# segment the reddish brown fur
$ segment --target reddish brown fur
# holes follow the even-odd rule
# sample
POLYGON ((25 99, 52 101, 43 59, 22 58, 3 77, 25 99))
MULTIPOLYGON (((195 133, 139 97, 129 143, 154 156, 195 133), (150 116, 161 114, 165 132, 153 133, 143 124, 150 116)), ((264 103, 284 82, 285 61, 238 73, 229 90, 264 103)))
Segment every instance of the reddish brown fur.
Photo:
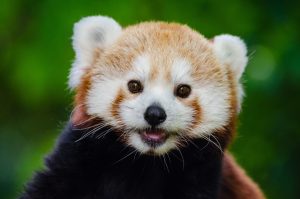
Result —
POLYGON ((158 76, 160 72, 159 68, 157 67, 159 66, 155 66, 155 65, 151 67, 151 70, 149 76, 149 80, 152 81, 150 80, 155 80, 158 76))
POLYGON ((78 124, 85 123, 83 122, 89 120, 90 116, 86 113, 86 110, 85 99, 87 95, 87 93, 91 85, 90 78, 90 73, 88 73, 82 78, 82 82, 78 88, 77 87, 75 98, 75 107, 74 112, 72 117, 72 121, 74 124, 78 124))
MULTIPOLYGON (((118 122, 119 127, 124 125, 121 119, 119 109, 120 111, 120 105, 124 99, 125 97, 125 95, 122 89, 120 89, 115 99, 111 104, 111 113, 113 117, 115 117, 118 122)), ((120 135, 120 140, 124 142, 125 143, 127 143, 128 139, 127 137, 128 137, 127 133, 125 133, 121 132, 121 129, 115 129, 120 135)))
POLYGON ((222 172, 222 186, 221 190, 220 199, 265 199, 265 197, 258 187, 247 175, 243 169, 236 163, 234 159, 229 153, 225 153, 224 156, 222 172))
POLYGON ((189 106, 193 109, 194 113, 193 116, 193 120, 190 126, 191 129, 197 128, 195 127, 200 124, 201 120, 201 108, 198 102, 198 99, 196 98, 192 100, 189 104, 189 106))
POLYGON ((119 111, 120 109, 120 105, 124 99, 124 94, 122 90, 120 89, 114 101, 112 102, 111 107, 111 112, 112 116, 116 118, 118 120, 116 121, 121 121, 120 117, 120 113, 119 111))
POLYGON ((231 135, 231 140, 234 136, 236 131, 236 123, 238 111, 237 110, 238 105, 237 96, 237 84, 232 72, 229 68, 228 66, 227 68, 227 74, 228 80, 230 83, 230 89, 231 93, 230 98, 230 105, 231 117, 230 121, 231 121, 230 127, 231 125, 231 131, 230 129, 231 135))

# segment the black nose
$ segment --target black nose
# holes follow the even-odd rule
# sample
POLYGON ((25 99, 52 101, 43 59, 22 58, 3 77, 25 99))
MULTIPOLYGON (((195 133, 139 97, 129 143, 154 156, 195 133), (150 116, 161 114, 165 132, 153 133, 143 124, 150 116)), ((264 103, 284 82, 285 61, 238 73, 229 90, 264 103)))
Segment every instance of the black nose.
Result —
POLYGON ((164 110, 164 109, 157 105, 152 105, 148 107, 145 112, 144 115, 145 120, 152 126, 155 126, 165 121, 167 116, 164 110))

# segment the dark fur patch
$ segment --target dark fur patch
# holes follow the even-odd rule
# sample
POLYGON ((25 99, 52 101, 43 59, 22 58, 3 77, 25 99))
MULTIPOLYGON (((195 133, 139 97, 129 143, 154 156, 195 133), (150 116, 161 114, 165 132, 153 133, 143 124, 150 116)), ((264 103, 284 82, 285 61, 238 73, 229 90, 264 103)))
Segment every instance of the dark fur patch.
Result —
MULTIPOLYGON (((75 130, 74 126, 69 124, 63 132, 53 153, 47 157, 46 162, 47 169, 37 173, 33 179, 27 186, 25 193, 21 197, 21 199, 88 199, 100 198, 103 199, 175 199, 200 198, 204 199, 213 198, 217 198, 220 182, 222 156, 214 146, 201 139, 194 140, 194 144, 188 145, 182 149, 182 154, 184 161, 184 168, 178 151, 172 151, 166 161, 168 165, 167 170, 164 162, 161 158, 147 155, 138 155, 134 158, 133 148, 127 147, 118 140, 118 134, 113 132, 110 133, 100 140, 95 137, 88 137, 78 142, 75 142, 86 132, 83 130, 75 130), (125 158, 123 158, 130 153, 133 153, 125 158)), ((98 131, 96 134, 100 134, 109 128, 109 126, 98 131)))

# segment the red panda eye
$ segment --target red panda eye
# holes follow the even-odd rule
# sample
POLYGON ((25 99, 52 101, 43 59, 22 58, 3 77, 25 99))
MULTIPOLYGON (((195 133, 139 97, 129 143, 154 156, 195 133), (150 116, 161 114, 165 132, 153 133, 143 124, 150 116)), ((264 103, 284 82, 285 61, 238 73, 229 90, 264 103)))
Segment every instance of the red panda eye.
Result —
POLYGON ((191 91, 191 87, 190 86, 185 84, 182 84, 178 86, 177 87, 175 91, 175 95, 182 98, 186 98, 190 95, 191 91))
POLYGON ((143 91, 143 88, 141 82, 137 80, 130 80, 128 83, 128 88, 131 93, 139 93, 143 91))

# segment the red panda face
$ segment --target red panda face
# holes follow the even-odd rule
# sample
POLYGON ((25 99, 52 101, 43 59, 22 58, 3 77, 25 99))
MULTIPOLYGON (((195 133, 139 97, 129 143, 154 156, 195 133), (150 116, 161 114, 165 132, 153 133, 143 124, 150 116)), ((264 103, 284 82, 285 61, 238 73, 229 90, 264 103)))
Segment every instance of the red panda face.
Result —
MULTIPOLYGON (((94 117, 101 118, 103 122, 119 132, 123 142, 142 153, 161 155, 184 146, 188 141, 199 138, 210 139, 217 132, 221 132, 230 122, 236 113, 238 106, 240 91, 237 77, 227 64, 219 60, 223 54, 216 50, 215 45, 199 34, 184 26, 176 24, 156 23, 143 23, 123 30, 113 34, 116 38, 108 42, 109 46, 93 48, 93 54, 89 55, 90 63, 88 68, 81 68, 87 75, 80 76, 81 82, 88 81, 90 85, 82 90, 79 83, 77 92, 84 96, 81 103, 85 105, 87 115, 94 117)), ((97 32, 92 36, 98 40, 104 40, 105 32, 97 32)), ((80 65, 80 58, 75 65, 80 65)), ((77 48, 77 58, 80 52, 77 48)), ((223 47, 219 42, 215 42, 223 47)))

